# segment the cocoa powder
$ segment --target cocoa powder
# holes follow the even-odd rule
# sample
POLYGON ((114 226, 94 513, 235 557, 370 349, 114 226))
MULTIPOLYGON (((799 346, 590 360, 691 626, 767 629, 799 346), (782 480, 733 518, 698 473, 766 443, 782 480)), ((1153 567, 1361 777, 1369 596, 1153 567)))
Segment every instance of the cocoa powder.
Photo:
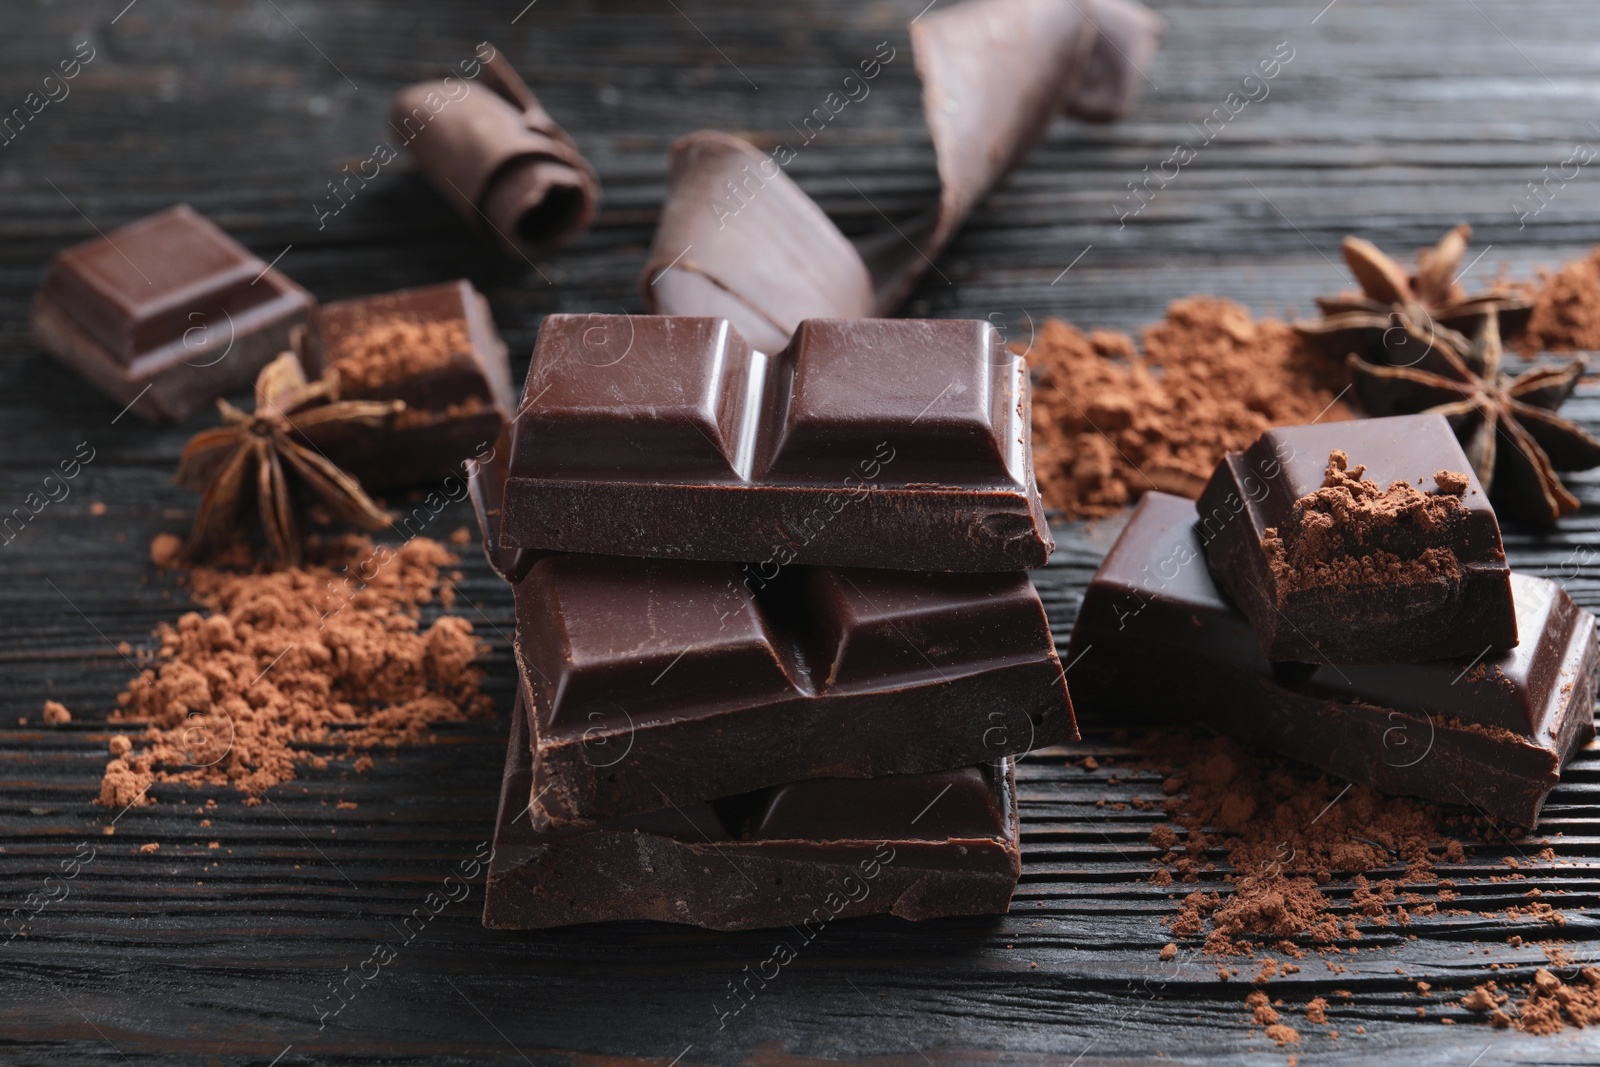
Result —
POLYGON ((466 321, 459 319, 423 322, 384 317, 362 324, 360 331, 341 338, 336 349, 329 352, 329 364, 336 368, 342 386, 354 396, 446 366, 455 358, 469 352, 470 343, 466 321))
POLYGON ((192 597, 202 607, 158 628, 156 663, 131 681, 108 720, 144 729, 113 737, 98 803, 119 808, 150 801, 146 792, 155 781, 232 786, 254 798, 272 786, 295 777, 297 765, 325 768, 329 758, 313 746, 341 745, 346 752, 418 742, 431 724, 486 716, 493 712, 474 662, 487 649, 465 618, 444 614, 425 627, 419 622, 422 607, 436 601, 448 608, 453 587, 441 586, 442 572, 457 559, 439 542, 418 537, 393 550, 356 535, 311 544, 305 566, 238 570, 199 567, 185 575, 192 597))
POLYGON ((1317 946, 1361 938, 1356 917, 1375 925, 1404 925, 1413 914, 1428 914, 1455 894, 1437 883, 1436 864, 1465 860, 1461 842, 1439 834, 1440 813, 1432 806, 1404 798, 1383 796, 1370 788, 1299 775, 1280 762, 1254 757, 1228 739, 1195 737, 1180 731, 1161 731, 1143 739, 1148 764, 1177 785, 1162 805, 1174 825, 1158 825, 1149 842, 1162 852, 1153 881, 1157 884, 1198 883, 1214 851, 1224 853, 1230 870, 1228 895, 1194 888, 1183 899, 1177 914, 1165 921, 1176 936, 1204 938, 1202 952, 1217 956, 1249 955, 1264 945, 1305 941, 1317 946), (1351 880, 1350 915, 1323 888, 1337 877, 1351 880), (1403 870, 1379 877, 1378 872, 1397 867, 1403 870))
POLYGON ((1554 271, 1541 269, 1534 295, 1534 306, 1527 328, 1512 342, 1512 347, 1525 355, 1535 355, 1542 351, 1567 352, 1600 348, 1600 246, 1584 258, 1567 262, 1554 271))
POLYGON ((1303 342, 1285 322, 1255 319, 1243 306, 1221 298, 1196 296, 1172 302, 1164 319, 1142 330, 1142 352, 1126 334, 1099 329, 1086 334, 1060 319, 1046 322, 1027 355, 1034 376, 1033 423, 1036 474, 1045 503, 1072 519, 1118 513, 1152 488, 1195 498, 1224 452, 1245 447, 1271 426, 1349 419, 1354 413, 1335 397, 1344 386, 1344 372, 1303 342))
POLYGON ((1469 483, 1464 473, 1440 471, 1434 475, 1436 490, 1426 492, 1403 481, 1393 481, 1386 489, 1364 476, 1365 466, 1349 466, 1349 456, 1335 448, 1330 454, 1322 487, 1296 500, 1284 528, 1267 527, 1262 542, 1279 594, 1318 588, 1459 581, 1463 571, 1450 545, 1454 529, 1467 514, 1462 500, 1469 483))

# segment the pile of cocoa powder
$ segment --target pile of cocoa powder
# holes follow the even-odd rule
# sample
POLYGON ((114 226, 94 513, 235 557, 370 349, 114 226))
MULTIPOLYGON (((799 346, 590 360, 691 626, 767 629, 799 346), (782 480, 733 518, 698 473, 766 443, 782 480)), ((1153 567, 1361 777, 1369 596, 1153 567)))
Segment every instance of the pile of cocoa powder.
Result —
POLYGON ((1542 268, 1534 293, 1534 306, 1527 328, 1513 340, 1511 347, 1525 355, 1532 356, 1542 351, 1563 352, 1600 349, 1600 246, 1584 258, 1567 262, 1554 271, 1542 268))
MULTIPOLYGON (((446 572, 457 560, 440 542, 418 537, 394 548, 351 535, 308 545, 308 561, 301 567, 201 567, 183 575, 195 602, 202 607, 156 629, 159 646, 149 666, 120 694, 110 722, 143 725, 143 731, 114 735, 98 802, 119 808, 148 801, 147 791, 155 781, 234 786, 253 800, 271 786, 293 778, 299 764, 323 768, 329 760, 316 746, 341 746, 347 753, 420 741, 430 725, 491 715, 475 662, 487 648, 465 618, 444 613, 423 626, 420 611, 434 601, 448 609, 458 574, 446 572)), ((150 547, 153 561, 170 563, 177 557, 178 539, 164 534, 150 547)), ((357 771, 372 766, 369 754, 355 760, 357 771)))
POLYGON ((1344 386, 1344 371, 1301 341, 1288 324, 1272 319, 1255 320, 1244 306, 1223 299, 1199 295, 1172 302, 1163 320, 1143 329, 1139 348, 1128 335, 1107 329, 1084 333, 1059 319, 1047 322, 1026 354, 1035 380, 1032 407, 1036 474, 1045 503, 1070 518, 1112 515, 1152 488, 1195 498, 1224 452, 1245 447, 1271 426, 1348 419, 1354 415, 1337 397, 1344 386))

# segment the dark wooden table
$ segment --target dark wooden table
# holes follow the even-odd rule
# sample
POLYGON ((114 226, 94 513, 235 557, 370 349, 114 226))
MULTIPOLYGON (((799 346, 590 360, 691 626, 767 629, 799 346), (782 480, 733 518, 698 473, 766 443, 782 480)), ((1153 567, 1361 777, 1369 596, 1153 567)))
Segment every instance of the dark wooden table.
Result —
MULTIPOLYGON (((935 190, 904 26, 926 0, 797 0, 787 3, 370 0, 14 1, 0 9, 0 114, 8 113, 84 40, 96 54, 70 89, 0 147, 0 511, 8 511, 85 440, 96 455, 71 491, 0 548, 0 904, 18 905, 63 858, 93 847, 96 859, 0 953, 0 1063, 788 1063, 862 1057, 880 1064, 1287 1060, 1248 1023, 1242 983, 1221 983, 1207 961, 1158 962, 1172 897, 1148 883, 1150 815, 1095 808, 1096 799, 1156 789, 1135 775, 1116 785, 1046 753, 1022 764, 1025 872, 1009 917, 913 925, 885 918, 833 926, 736 1017, 717 1023, 729 981, 770 954, 772 937, 636 924, 509 936, 480 927, 481 890, 444 910, 323 1027, 315 1005, 490 834, 509 702, 510 598, 476 558, 465 563, 469 613, 495 647, 487 665, 501 720, 441 734, 359 776, 337 761, 246 808, 236 794, 167 789, 102 835, 112 813, 92 805, 109 735, 101 720, 132 671, 115 643, 148 644, 151 627, 183 610, 183 593, 146 565, 149 538, 187 525, 194 497, 169 483, 180 444, 209 418, 157 429, 125 417, 29 343, 26 303, 54 249, 185 199, 326 300, 467 274, 487 292, 513 353, 527 353, 544 313, 641 308, 635 285, 660 205, 666 145, 700 126, 780 138, 883 39, 899 51, 866 100, 850 106, 789 170, 850 231, 935 190), (402 160, 319 230, 315 208, 340 165, 370 156, 396 87, 463 59, 486 37, 504 49, 601 171, 607 200, 595 230, 530 273, 473 236, 402 160), (75 709, 71 726, 40 727, 45 698, 75 709), (196 806, 215 795, 208 830, 196 806)), ((1158 1, 1170 30, 1135 119, 1108 129, 1063 123, 977 214, 909 304, 910 313, 991 318, 1019 338, 1046 315, 1131 329, 1156 317, 1171 297, 1208 290, 1279 313, 1343 284, 1336 242, 1350 231, 1408 250, 1467 218, 1487 253, 1471 277, 1561 260, 1600 240, 1600 176, 1585 168, 1524 224, 1512 202, 1583 143, 1600 141, 1599 8, 1582 0, 1158 1), (1285 40, 1295 54, 1278 79, 1125 227, 1116 218, 1129 190, 1285 40)), ((1491 1031, 1458 1010, 1454 1027, 1416 1018, 1415 979, 1460 990, 1489 976, 1528 980, 1549 929, 1439 916, 1412 924, 1415 942, 1375 929, 1343 976, 1313 966, 1272 986, 1291 1005, 1345 986, 1355 1000, 1334 1005, 1339 1042, 1305 1026, 1307 1063, 1600 1062, 1600 1033, 1537 1039, 1491 1031)), ((1600 755, 1589 753, 1553 796, 1542 827, 1561 857, 1518 884, 1490 883, 1507 843, 1477 847, 1458 877, 1475 907, 1505 907, 1533 884, 1559 892, 1575 959, 1600 956, 1600 755)), ((1563 572, 1578 599, 1599 607, 1600 475, 1572 478, 1586 508, 1553 534, 1509 533, 1518 567, 1563 572)), ((1063 638, 1083 583, 1115 532, 1115 522, 1060 531, 1060 556, 1039 581, 1063 638)), ((1600 392, 1587 387, 1568 410, 1600 427, 1600 392)))

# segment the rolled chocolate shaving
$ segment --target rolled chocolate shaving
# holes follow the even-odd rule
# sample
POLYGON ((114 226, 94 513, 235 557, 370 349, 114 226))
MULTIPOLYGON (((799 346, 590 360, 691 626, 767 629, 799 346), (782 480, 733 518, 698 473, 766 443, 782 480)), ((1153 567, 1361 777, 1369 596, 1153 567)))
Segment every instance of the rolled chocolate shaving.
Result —
POLYGON ((757 350, 778 352, 801 320, 813 317, 861 317, 873 314, 873 283, 858 252, 811 199, 782 170, 775 161, 740 138, 713 131, 699 131, 682 138, 671 147, 668 183, 670 191, 644 278, 646 300, 669 313, 728 317, 757 350))
POLYGON ((524 257, 536 256, 587 230, 595 215, 600 195, 598 177, 569 136, 539 104, 533 93, 498 51, 482 65, 480 87, 458 78, 412 84, 395 95, 390 124, 408 144, 422 172, 473 227, 493 232, 507 252, 524 257))
POLYGON ((1106 123, 1127 117, 1138 97, 1145 74, 1154 58, 1164 24, 1159 16, 1134 0, 1099 0, 1090 16, 1097 30, 1095 45, 1079 88, 1068 104, 1067 114, 1086 122, 1106 123))
POLYGON ((1134 0, 970 0, 959 5, 923 15, 908 26, 941 187, 938 205, 852 244, 782 170, 783 162, 730 135, 702 130, 680 139, 671 149, 666 204, 641 284, 648 307, 660 313, 728 316, 759 350, 776 351, 803 318, 885 316, 898 307, 975 206, 1036 145, 1059 110, 1090 121, 1109 121, 1128 113, 1158 43, 1163 20, 1134 0))

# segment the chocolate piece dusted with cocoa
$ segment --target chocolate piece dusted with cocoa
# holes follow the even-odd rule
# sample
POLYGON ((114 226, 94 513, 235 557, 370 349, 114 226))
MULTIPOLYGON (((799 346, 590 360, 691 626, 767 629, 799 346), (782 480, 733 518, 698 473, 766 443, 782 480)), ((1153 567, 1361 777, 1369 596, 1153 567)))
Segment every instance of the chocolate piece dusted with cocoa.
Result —
POLYGON ((1310 663, 1407 663, 1509 648, 1518 640, 1508 575, 1496 516, 1443 416, 1423 415, 1282 428, 1268 431, 1250 449, 1225 455, 1199 499, 1200 535, 1209 568, 1224 592, 1248 616, 1268 660, 1310 663))
POLYGON ((987 322, 955 320, 806 320, 785 350, 770 356, 756 350, 725 319, 664 316, 551 315, 544 321, 526 381, 504 493, 502 544, 507 548, 747 562, 763 577, 791 563, 959 572, 1020 570, 1044 565, 1053 547, 1032 472, 1027 369, 987 322))
POLYGON ((31 327, 38 344, 119 404, 148 421, 180 421, 224 394, 248 387, 267 363, 289 347, 292 328, 309 322, 317 303, 310 295, 190 207, 181 204, 56 254, 32 303, 31 327))
MULTIPOLYGON (((327 304, 321 311, 321 366, 338 375, 340 395, 346 399, 403 401, 405 406, 379 432, 348 435, 324 447, 342 468, 356 475, 368 490, 463 477, 462 461, 486 453, 509 420, 513 394, 506 348, 495 327, 485 299, 464 280, 327 304)), ((308 363, 317 361, 316 353, 308 353, 308 363)))
POLYGON ((840 918, 886 913, 913 920, 1006 912, 1020 873, 1019 835, 1012 761, 938 772, 867 779, 816 779, 608 822, 592 828, 536 831, 525 817, 533 779, 528 717, 520 695, 512 722, 492 858, 485 891, 484 925, 500 929, 534 929, 597 921, 655 920, 728 930, 824 923, 840 918))
POLYGON ((601 820, 814 777, 860 778, 939 771, 1077 739, 1071 704, 1042 604, 1027 574, 923 574, 901 571, 792 567, 766 582, 729 563, 563 555, 541 559, 516 586, 518 663, 534 720, 534 778, 529 817, 535 826, 601 820))
POLYGON ((1203 528, 1192 502, 1164 494, 1148 493, 1089 585, 1067 648, 1074 702, 1081 714, 1123 724, 1137 721, 1194 723, 1381 790, 1467 807, 1525 826, 1533 825, 1565 762, 1594 735, 1593 711, 1600 660, 1594 616, 1580 608, 1554 582, 1519 574, 1508 577, 1523 641, 1514 648, 1410 664, 1269 664, 1247 618, 1225 601, 1204 564, 1203 528))
POLYGON ((491 44, 480 44, 477 58, 462 63, 463 76, 411 85, 396 94, 389 123, 413 152, 420 169, 470 226, 493 233, 507 252, 527 259, 568 241, 588 228, 597 209, 600 193, 598 178, 569 135, 548 114, 516 71, 491 44))

